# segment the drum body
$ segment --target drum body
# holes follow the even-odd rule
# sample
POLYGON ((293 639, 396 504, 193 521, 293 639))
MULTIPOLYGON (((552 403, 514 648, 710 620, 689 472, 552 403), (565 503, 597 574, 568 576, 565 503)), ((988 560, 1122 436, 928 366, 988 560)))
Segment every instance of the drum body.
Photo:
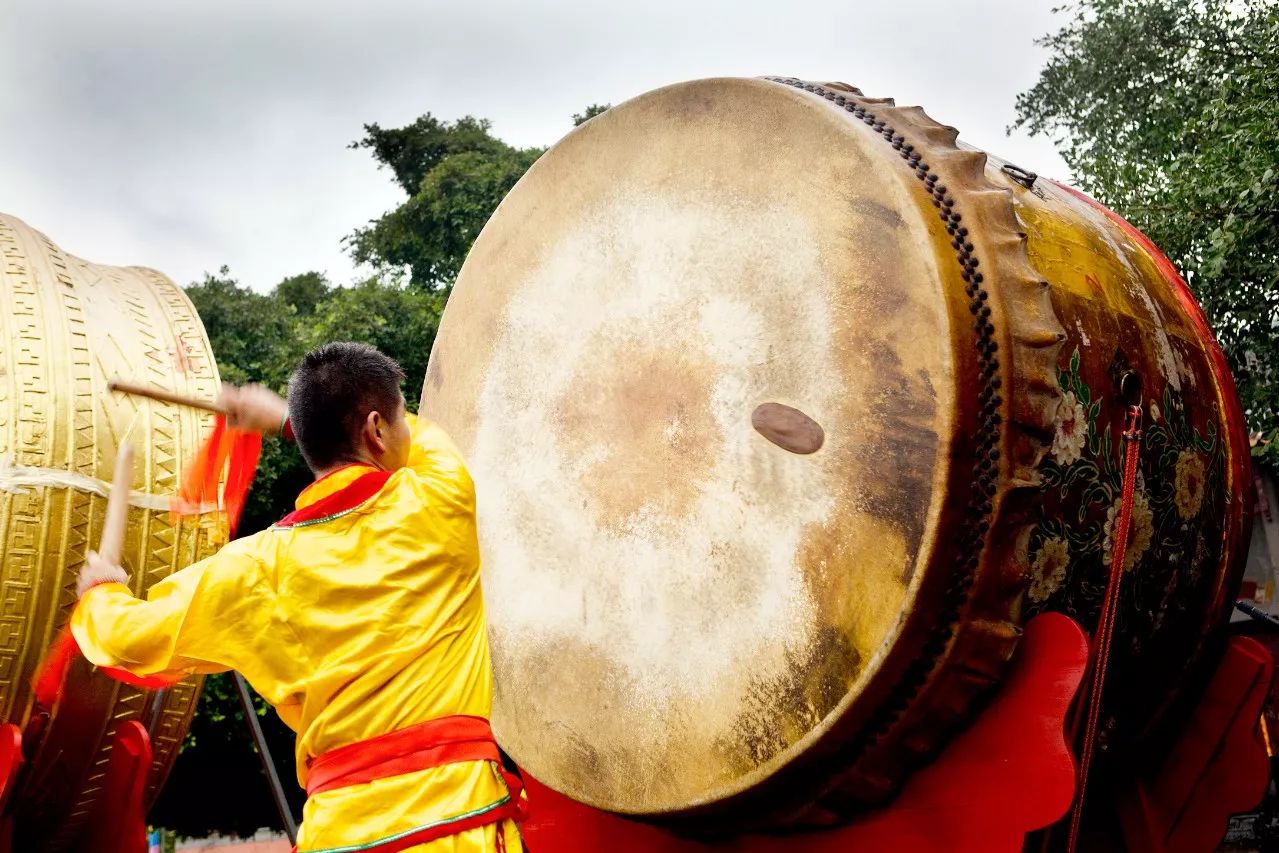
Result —
POLYGON ((1118 385, 1140 379, 1148 426, 1112 681, 1126 681, 1107 718, 1112 742, 1136 736, 1178 693, 1226 616, 1246 541, 1246 440, 1232 382, 1197 307, 1143 241, 1094 204, 956 144, 956 130, 846 86, 769 78, 704 80, 651 92, 590 120, 549 151, 507 196, 474 245, 446 309, 424 386, 422 409, 454 435, 476 481, 496 686, 494 720, 501 743, 536 777, 575 799, 612 811, 708 831, 828 823, 888 796, 998 681, 1028 614, 1060 608, 1092 627, 1105 585, 1124 412, 1118 385))
POLYGON ((99 800, 111 734, 120 722, 139 719, 150 729, 155 759, 149 788, 153 798, 176 756, 199 695, 199 680, 192 678, 165 691, 146 693, 92 673, 83 660, 72 667, 64 699, 50 720, 33 707, 31 681, 40 659, 74 607, 77 571, 100 535, 117 445, 127 439, 138 451, 123 562, 138 595, 166 575, 212 553, 226 538, 225 516, 217 512, 179 520, 169 519, 169 496, 176 491, 182 463, 198 449, 203 423, 198 413, 109 394, 106 382, 119 375, 202 396, 216 394, 219 378, 203 327, 183 292, 155 270, 95 265, 69 255, 17 218, 0 215, 0 329, 0 551, 3 555, 4 644, 0 647, 0 703, 6 719, 24 728, 29 759, 14 797, 16 849, 38 851, 71 849, 99 800))

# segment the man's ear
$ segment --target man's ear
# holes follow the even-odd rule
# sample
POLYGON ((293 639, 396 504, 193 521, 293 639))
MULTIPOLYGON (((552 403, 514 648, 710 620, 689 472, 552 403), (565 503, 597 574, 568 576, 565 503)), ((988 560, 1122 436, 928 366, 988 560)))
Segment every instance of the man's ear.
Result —
POLYGON ((380 413, 375 410, 369 412, 364 425, 364 433, 366 441, 372 449, 380 454, 386 452, 387 423, 380 413))

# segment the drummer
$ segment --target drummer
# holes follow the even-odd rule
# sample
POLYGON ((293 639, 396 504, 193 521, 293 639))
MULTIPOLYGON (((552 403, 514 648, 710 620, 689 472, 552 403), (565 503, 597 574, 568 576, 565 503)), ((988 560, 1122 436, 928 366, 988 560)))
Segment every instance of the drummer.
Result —
POLYGON ((474 486, 454 445, 437 425, 406 412, 400 365, 370 346, 332 342, 306 355, 290 381, 288 403, 263 387, 224 388, 221 399, 233 428, 292 434, 315 479, 296 500, 296 510, 266 531, 232 542, 219 552, 153 585, 145 602, 130 595, 124 571, 90 554, 71 628, 85 656, 96 665, 122 668, 143 677, 240 670, 296 733, 299 782, 309 791, 297 847, 300 853, 343 850, 472 853, 522 850, 514 820, 522 805, 517 779, 502 774, 489 724, 492 682, 479 573, 474 486))

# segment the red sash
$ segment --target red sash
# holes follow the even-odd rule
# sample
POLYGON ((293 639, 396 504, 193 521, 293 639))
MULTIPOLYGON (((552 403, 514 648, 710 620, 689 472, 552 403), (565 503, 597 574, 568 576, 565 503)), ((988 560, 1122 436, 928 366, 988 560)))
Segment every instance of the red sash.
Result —
POLYGON ((459 762, 492 761, 498 766, 509 792, 509 798, 497 806, 425 827, 408 835, 367 849, 390 853, 478 827, 508 819, 523 821, 527 811, 520 778, 502 769, 500 755, 488 721, 483 717, 456 715, 430 720, 407 728, 331 750, 309 761, 306 788, 308 796, 348 786, 459 762))

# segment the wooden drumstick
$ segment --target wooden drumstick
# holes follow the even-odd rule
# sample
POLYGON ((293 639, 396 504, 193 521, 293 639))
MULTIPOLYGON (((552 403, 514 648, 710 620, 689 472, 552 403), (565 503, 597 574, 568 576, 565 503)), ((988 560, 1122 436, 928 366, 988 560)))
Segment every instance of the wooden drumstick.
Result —
POLYGON ((120 566, 127 524, 130 490, 133 473, 133 448, 129 443, 120 444, 117 454, 114 474, 108 499, 104 524, 98 552, 110 566, 120 566))
POLYGON ((117 379, 112 379, 108 384, 109 390, 159 401, 198 409, 222 415, 227 413, 225 408, 214 402, 181 394, 167 390, 154 388, 135 383, 117 379))

